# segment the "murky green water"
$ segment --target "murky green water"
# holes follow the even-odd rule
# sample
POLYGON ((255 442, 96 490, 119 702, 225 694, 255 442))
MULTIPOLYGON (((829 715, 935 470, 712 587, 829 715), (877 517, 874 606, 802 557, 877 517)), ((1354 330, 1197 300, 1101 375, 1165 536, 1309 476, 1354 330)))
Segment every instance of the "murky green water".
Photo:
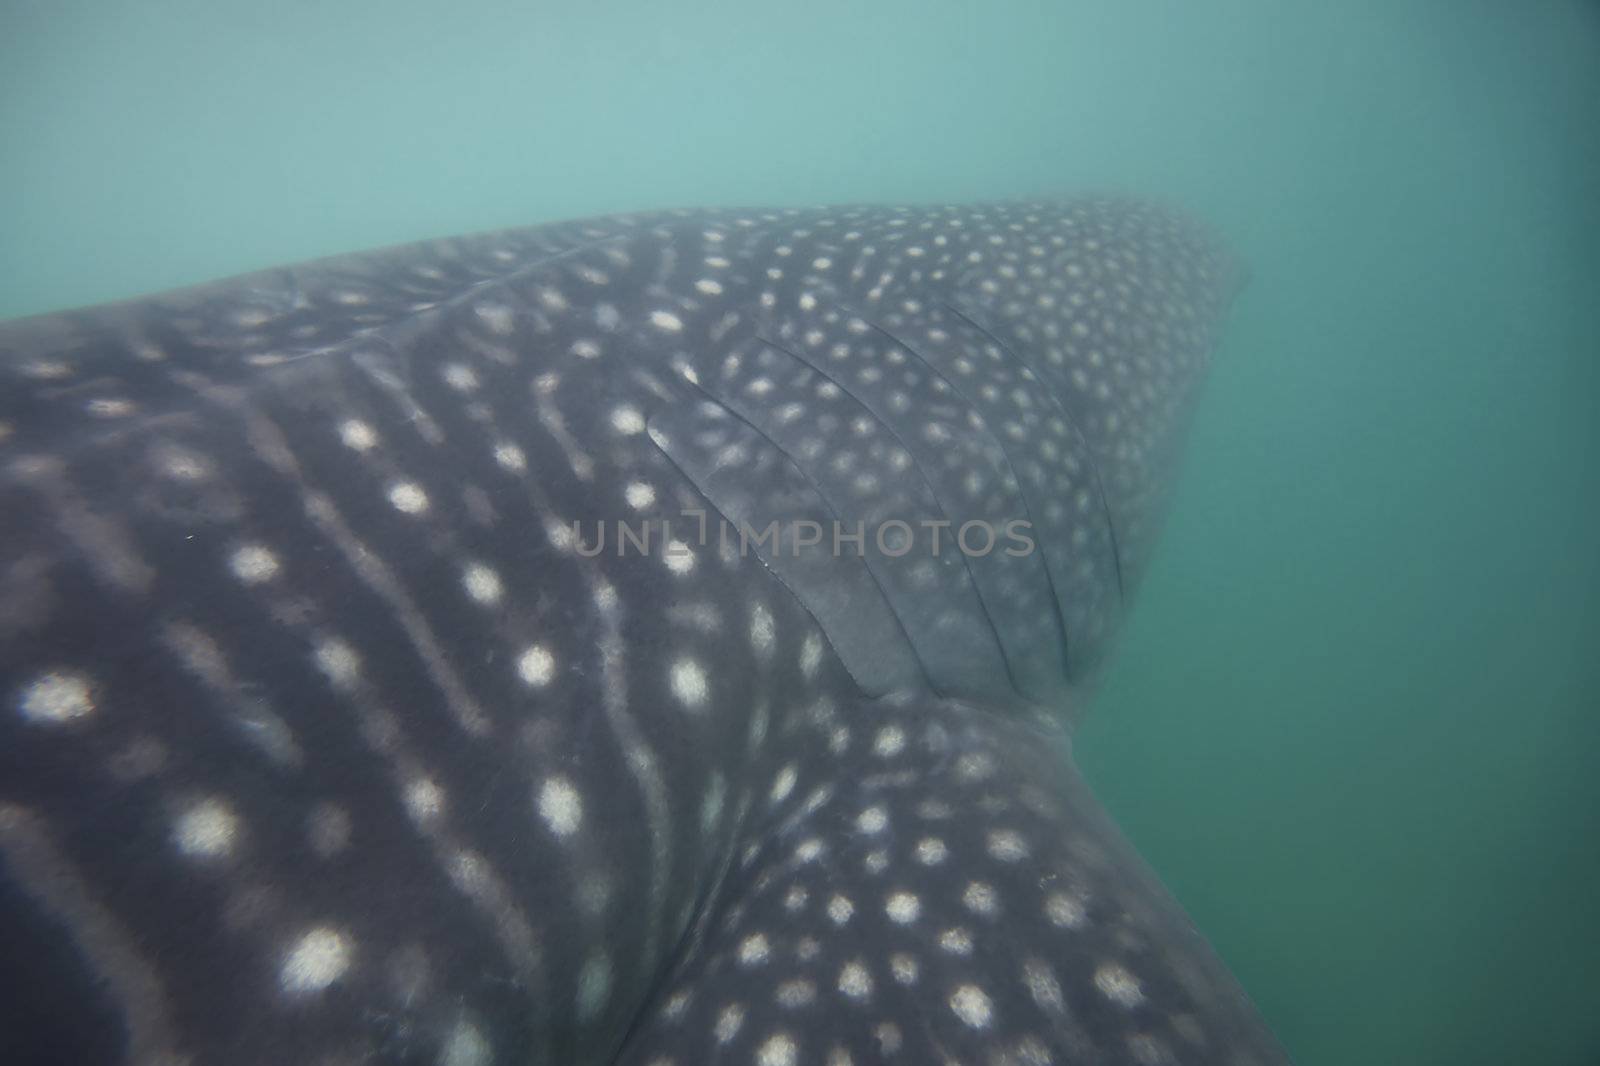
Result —
POLYGON ((1600 1056, 1600 726, 1600 418, 1600 9, 1591 3, 1070 4, 1046 2, 746 4, 67 2, 0 1, 0 317, 133 294, 285 261, 415 238, 596 212, 680 204, 981 199, 1101 188, 1152 194, 1191 206, 1229 231, 1255 269, 1207 396, 1168 533, 1080 753, 1101 794, 1238 973, 1300 1063, 1592 1063, 1600 1056))

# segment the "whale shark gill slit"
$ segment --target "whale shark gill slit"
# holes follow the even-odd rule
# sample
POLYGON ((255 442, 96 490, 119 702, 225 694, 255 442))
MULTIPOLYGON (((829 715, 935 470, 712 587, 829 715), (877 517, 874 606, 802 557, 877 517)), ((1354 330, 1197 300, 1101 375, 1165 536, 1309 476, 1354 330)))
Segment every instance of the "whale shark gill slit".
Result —
MULTIPOLYGON (((979 406, 954 378, 938 365, 917 345, 855 309, 846 307, 853 313, 858 315, 873 329, 914 357, 975 412, 979 406)), ((1041 553, 1041 568, 1046 584, 1051 613, 1056 629, 1055 634, 1060 643, 1060 660, 1058 668, 1070 676, 1073 666, 1071 637, 1060 609, 1060 593, 1053 571, 1050 553, 1041 553)), ((1006 480, 1015 486, 1018 507, 1031 528, 1038 528, 1026 486, 1018 475, 1012 455, 1002 438, 987 421, 983 420, 983 428, 1004 466, 1006 480)), ((1019 691, 1029 691, 1025 685, 1019 685, 1019 691)), ((949 307, 941 301, 940 306, 949 307)), ((1017 672, 1013 669, 1013 680, 1017 672)))
MULTIPOLYGON (((817 620, 862 692, 880 696, 922 681, 938 690, 873 570, 862 562, 849 567, 844 559, 825 559, 814 553, 792 551, 785 556, 780 544, 770 547, 764 538, 751 548, 817 620), (890 631, 900 634, 899 641, 883 639, 890 631)), ((791 529, 806 521, 825 529, 842 519, 805 467, 737 409, 696 383, 697 392, 737 421, 777 455, 784 467, 772 476, 799 481, 804 489, 771 492, 760 507, 748 494, 730 490, 720 477, 715 455, 692 450, 697 427, 682 411, 654 412, 647 423, 653 441, 693 484, 728 525, 735 534, 758 527, 763 518, 791 529), (775 502, 786 497, 795 503, 786 508, 775 502)))
MULTIPOLYGON (((950 513, 942 500, 940 491, 918 449, 911 446, 884 414, 844 380, 816 361, 806 358, 780 342, 763 337, 764 342, 786 354, 838 388, 843 396, 857 404, 886 429, 898 446, 912 457, 908 468, 914 471, 940 521, 950 523, 950 513)), ((979 607, 973 618, 981 618, 992 644, 995 656, 1004 669, 1006 679, 1013 689, 1021 691, 1006 655, 1004 642, 974 573, 971 559, 964 553, 955 550, 952 557, 959 558, 970 597, 979 607)), ((909 619, 912 626, 917 624, 916 616, 904 606, 908 598, 901 594, 899 605, 892 594, 888 599, 903 628, 909 619)), ((945 694, 960 690, 947 681, 937 690, 945 694)), ((939 652, 934 650, 918 656, 925 664, 939 652)), ((880 567, 887 569, 891 561, 869 553, 869 558, 880 559, 880 567)), ((925 636, 924 647, 938 645, 925 636)), ((961 671, 971 677, 972 671, 963 664, 961 671)))
MULTIPOLYGON (((1089 458, 1090 468, 1111 548, 1118 598, 1124 600, 1126 596, 1120 550, 1117 539, 1117 533, 1098 460, 1078 421, 1064 399, 1058 393, 1050 392, 1049 397, 1062 412, 1068 424, 1089 458)), ((965 310, 945 300, 943 306, 983 335, 1020 365, 1028 368, 1036 380, 1040 375, 1016 351, 976 317, 973 312, 965 310)))

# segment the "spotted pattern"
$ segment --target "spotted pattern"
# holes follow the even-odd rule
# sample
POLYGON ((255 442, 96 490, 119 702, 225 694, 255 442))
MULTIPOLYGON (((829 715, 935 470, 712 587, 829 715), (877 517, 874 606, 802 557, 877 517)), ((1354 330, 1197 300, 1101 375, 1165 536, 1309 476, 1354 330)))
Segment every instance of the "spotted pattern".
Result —
MULTIPOLYGON (((1023 723, 995 723, 990 712, 966 704, 889 698, 868 713, 894 717, 909 737, 893 774, 875 773, 881 760, 865 745, 832 762, 840 784, 821 804, 805 805, 803 780, 768 817, 774 828, 739 855, 739 891, 726 893, 675 973, 672 988, 633 1039, 642 1052, 623 1061, 652 1062, 642 1048, 671 1062, 698 1062, 699 1033, 720 1012, 735 1012, 742 1022, 719 1046, 756 1055, 770 1034, 748 1023, 765 1016, 782 1026, 800 1061, 882 1062, 886 1032, 909 1061, 939 1061, 937 1051, 979 1046, 1015 1062, 1207 1062, 1226 1048, 1250 1061, 1273 1061, 1255 1022, 1185 919, 1111 826, 1061 752, 1023 723), (906 829, 886 842, 859 829, 861 803, 906 829), (996 830, 1027 843, 1029 864, 998 860, 989 851, 996 830), (1008 767, 1004 777, 974 778, 961 764, 976 751, 1008 767), (917 857, 937 830, 952 861, 930 870, 917 857), (1071 898, 1073 921, 1060 921, 1061 900, 1071 898)), ((823 747, 822 730, 797 731, 794 743, 823 747)))
POLYGON ((0 325, 0 921, 28 933, 0 971, 55 1004, 20 1040, 85 1042, 66 1058, 132 1061, 706 1064, 1282 1062, 1234 984, 1111 826, 1072 769, 1063 741, 1144 561, 1188 405, 1232 287, 1231 266, 1199 228, 1138 203, 672 213, 559 224, 324 261, 126 304, 0 325), (718 525, 774 520, 863 529, 864 551, 727 541, 718 525), (651 527, 650 544, 593 546, 598 522, 651 527), (1026 522, 1029 551, 974 550, 1012 519, 1026 522))

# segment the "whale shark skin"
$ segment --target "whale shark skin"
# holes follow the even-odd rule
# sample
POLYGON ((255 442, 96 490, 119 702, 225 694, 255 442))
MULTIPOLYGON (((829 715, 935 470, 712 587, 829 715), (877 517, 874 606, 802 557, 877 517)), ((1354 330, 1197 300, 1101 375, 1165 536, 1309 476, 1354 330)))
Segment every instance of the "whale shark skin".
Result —
POLYGON ((990 205, 663 212, 525 228, 317 261, 148 298, 0 324, 0 962, 5 1062, 498 1064, 1281 1063, 1283 1053, 1200 935, 1117 831, 1073 767, 1069 740, 1147 561, 1190 412, 1240 271, 1212 234, 1174 213, 1133 201, 1084 199, 990 205))

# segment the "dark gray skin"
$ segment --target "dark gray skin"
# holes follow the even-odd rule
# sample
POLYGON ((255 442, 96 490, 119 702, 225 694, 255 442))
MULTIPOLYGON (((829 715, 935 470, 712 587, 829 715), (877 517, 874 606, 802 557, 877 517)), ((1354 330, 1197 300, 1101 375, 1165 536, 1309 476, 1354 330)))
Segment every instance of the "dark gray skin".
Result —
POLYGON ((139 301, 0 325, 0 891, 5 1062, 504 1064, 1282 1063, 1283 1053, 1187 920, 1119 835, 1073 769, 1067 738, 1144 562, 1184 423, 1236 274, 1203 231, 1138 203, 1084 201, 983 207, 674 213, 531 228, 312 263, 139 301), (650 521, 652 543, 617 554, 617 527, 650 521), (740 540, 775 521, 779 540, 740 540), (795 546, 811 522, 822 543, 795 546))

